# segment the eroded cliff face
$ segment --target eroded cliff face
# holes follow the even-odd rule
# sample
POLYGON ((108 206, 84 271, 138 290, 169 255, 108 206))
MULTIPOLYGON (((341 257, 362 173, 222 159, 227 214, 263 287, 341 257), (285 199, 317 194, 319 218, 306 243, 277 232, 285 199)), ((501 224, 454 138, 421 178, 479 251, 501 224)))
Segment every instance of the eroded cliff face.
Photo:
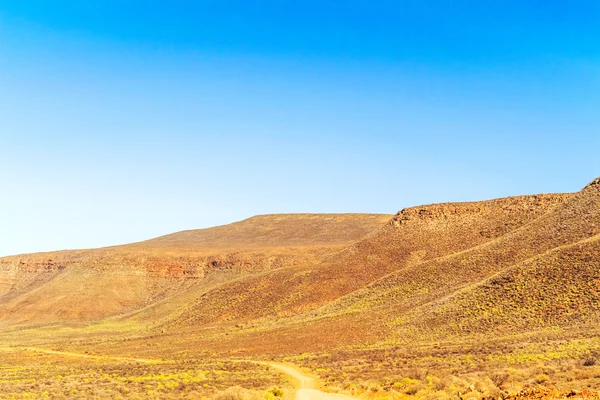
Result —
POLYGON ((210 282, 223 282, 241 275, 252 275, 266 271, 299 266, 306 263, 313 263, 322 256, 337 251, 390 219, 391 215, 357 214, 325 215, 292 214, 260 216, 225 226, 193 231, 186 231, 144 242, 101 249, 68 251, 15 256, 0 259, 0 321, 9 324, 33 324, 96 319, 139 309, 171 296, 175 296, 187 290, 199 290, 210 282))
POLYGON ((221 250, 200 252, 172 251, 140 250, 135 252, 120 248, 83 251, 74 256, 68 252, 8 257, 0 260, 0 296, 15 290, 19 290, 38 281, 44 281, 73 266, 79 266, 87 271, 96 273, 105 272, 118 275, 141 276, 158 278, 195 280, 204 278, 208 274, 220 271, 261 271, 298 265, 332 249, 322 248, 292 250, 278 249, 247 251, 221 250))
POLYGON ((397 226, 415 221, 436 220, 442 220, 454 218, 467 218, 471 216, 480 216, 485 215, 496 216, 503 214, 527 213, 527 216, 534 217, 542 214, 566 200, 571 194, 540 194, 542 195, 517 196, 478 202, 443 203, 407 208, 403 209, 397 213, 390 222, 391 225, 397 226))
POLYGON ((46 281, 67 267, 68 263, 57 262, 46 258, 30 260, 32 259, 7 258, 9 259, 0 259, 0 297, 15 291, 19 291, 32 284, 38 281, 42 282, 46 281))
POLYGON ((197 286, 201 287, 209 276, 222 277, 256 273, 265 270, 293 266, 311 259, 323 250, 286 254, 282 251, 228 252, 217 252, 213 255, 179 252, 165 254, 151 250, 131 252, 125 249, 116 248, 85 251, 74 253, 66 252, 43 254, 19 256, 0 259, 0 322, 11 324, 35 324, 62 321, 95 319, 131 311, 197 286))

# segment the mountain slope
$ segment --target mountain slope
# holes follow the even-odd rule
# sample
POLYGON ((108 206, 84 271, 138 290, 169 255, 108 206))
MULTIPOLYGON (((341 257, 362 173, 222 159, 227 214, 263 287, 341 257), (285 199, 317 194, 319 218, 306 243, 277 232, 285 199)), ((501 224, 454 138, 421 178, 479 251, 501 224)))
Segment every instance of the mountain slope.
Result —
POLYGON ((219 227, 179 233, 137 244, 94 250, 67 251, 0 258, 0 320, 7 324, 42 324, 60 321, 87 321, 127 312, 195 288, 203 290, 207 275, 221 274, 223 281, 242 274, 306 263, 349 244, 389 220, 390 215, 349 214, 331 215, 290 214, 258 216, 236 223, 219 227))
POLYGON ((566 326, 582 323, 587 324, 600 322, 600 234, 574 243, 556 248, 520 263, 499 273, 468 289, 460 292, 428 312, 432 315, 426 324, 433 327, 446 326, 450 320, 454 322, 445 329, 455 332, 498 332, 524 331, 554 326, 566 326))
MULTIPOLYGON (((600 352, 600 177, 577 193, 522 196, 478 202, 436 204, 409 208, 392 215, 263 215, 223 227, 182 232, 139 243, 103 249, 18 256, 0 259, 0 340, 12 352, 51 346, 51 354, 92 354, 93 359, 153 358, 184 372, 209 359, 219 366, 224 359, 250 359, 290 361, 313 370, 328 387, 375 398, 510 398, 597 398, 600 352)), ((146 376, 147 370, 127 365, 125 377, 134 369, 146 376)))
POLYGON ((356 321, 379 321, 381 325, 362 337, 362 341, 388 341, 426 338, 439 340, 451 334, 463 337, 479 332, 494 337, 508 333, 528 332, 547 327, 567 327, 580 324, 592 325, 600 321, 600 181, 596 179, 581 191, 572 195, 534 220, 494 239, 466 250, 401 268, 319 310, 318 315, 334 321, 344 314, 356 321))
POLYGON ((378 215, 282 215, 260 216, 226 226, 203 230, 182 232, 130 245, 96 250, 13 257, 1 260, 5 289, 0 301, 0 318, 6 325, 101 320, 112 315, 112 320, 140 324, 169 344, 169 336, 184 333, 200 347, 265 351, 265 346, 290 351, 389 341, 401 337, 507 331, 507 320, 513 330, 575 323, 584 317, 594 321, 597 316, 597 279, 598 236, 600 225, 600 180, 595 180, 578 193, 519 196, 479 202, 435 204, 404 209, 394 216, 378 215), (546 289, 530 290, 532 282, 543 282, 546 289), (552 304, 552 299, 565 298, 563 307, 552 304), (323 331, 337 333, 324 341, 323 331))
POLYGON ((271 346, 301 352, 341 345, 393 341, 400 337, 443 336, 450 333, 461 335, 476 331, 498 334, 502 331, 522 332, 546 326, 560 326, 598 319, 598 235, 600 231, 600 180, 595 180, 578 193, 567 195, 547 195, 500 199, 486 202, 433 205, 403 210, 388 224, 350 247, 325 259, 319 264, 270 272, 259 277, 251 277, 210 291, 171 327, 200 327, 229 320, 249 321, 249 329, 236 330, 232 339, 220 337, 210 342, 211 346, 227 348, 229 340, 232 347, 265 351, 260 344, 266 342, 271 346), (530 290, 524 283, 543 282, 547 287, 530 290), (338 332, 325 342, 322 332, 338 332), (509 296, 510 290, 518 291, 519 295, 509 296), (557 299, 566 299, 562 305, 556 305, 557 299), (295 337, 303 337, 300 341, 289 341, 295 337))
POLYGON ((191 306, 179 321, 174 322, 175 326, 204 324, 225 318, 231 320, 240 319, 245 320, 262 317, 289 317, 315 310, 364 287, 391 272, 418 265, 424 261, 461 251, 480 245, 534 220, 567 199, 568 195, 551 195, 521 196, 474 203, 453 203, 416 207, 402 210, 389 222, 353 245, 337 253, 333 253, 318 263, 308 263, 297 267, 278 270, 234 282, 209 292, 191 306))
POLYGON ((572 195, 566 200, 535 220, 489 242, 456 254, 436 259, 406 268, 389 275, 372 286, 355 295, 351 303, 364 305, 385 304, 398 308, 409 309, 442 298, 533 257, 562 246, 567 246, 591 238, 600 233, 600 186, 596 180, 581 191, 572 195))

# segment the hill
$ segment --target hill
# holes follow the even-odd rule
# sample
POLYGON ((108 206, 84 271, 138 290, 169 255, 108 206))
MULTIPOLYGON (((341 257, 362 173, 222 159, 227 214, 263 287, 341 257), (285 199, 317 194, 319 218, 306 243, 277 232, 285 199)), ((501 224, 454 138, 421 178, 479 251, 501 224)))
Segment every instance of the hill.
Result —
POLYGON ((138 243, 102 249, 15 256, 0 260, 0 341, 13 344, 52 344, 75 354, 92 351, 115 357, 168 359, 182 365, 234 357, 287 360, 314 370, 331 390, 368 393, 370 398, 463 398, 466 392, 470 398, 594 398, 600 388, 600 366, 600 291, 600 177, 576 193, 528 195, 474 202, 433 204, 403 209, 394 215, 346 214, 264 215, 216 228, 181 232, 138 243))
POLYGON ((176 294, 193 289, 201 290, 207 282, 223 282, 241 275, 301 264, 342 248, 389 220, 390 215, 348 214, 329 215, 292 214, 259 216, 225 226, 178 233, 136 244, 93 250, 67 251, 16 256, 0 259, 0 320, 7 324, 43 324, 61 321, 87 321, 128 312, 176 294), (216 278, 205 279, 209 275, 220 275, 216 278))
POLYGON ((576 194, 527 196, 474 203, 442 204, 402 210, 385 226, 346 249, 325 259, 319 265, 305 266, 303 282, 295 283, 289 279, 299 271, 278 271, 265 280, 272 283, 274 290, 261 289, 262 294, 232 301, 233 295, 260 284, 254 277, 208 293, 190 312, 186 324, 207 324, 222 315, 234 318, 274 316, 277 322, 273 327, 263 323, 262 328, 240 332, 231 339, 233 347, 266 351, 258 337, 268 336, 271 349, 278 341, 286 351, 312 351, 350 344, 389 343, 404 340, 439 340, 450 336, 469 337, 475 333, 496 336, 551 328, 593 324, 599 322, 600 242, 600 186, 598 178, 576 194), (344 332, 324 342, 322 331, 344 332), (284 338, 296 335, 303 338, 292 343, 284 338))
POLYGON ((339 252, 329 255, 321 261, 279 270, 237 281, 210 292, 190 308, 184 324, 205 323, 221 319, 224 314, 230 320, 274 316, 295 316, 318 309, 368 285, 394 271, 417 266, 428 260, 465 250, 480 245, 532 221, 568 198, 568 195, 538 195, 507 198, 475 203, 458 203, 423 206, 402 210, 395 217, 363 239, 339 252))

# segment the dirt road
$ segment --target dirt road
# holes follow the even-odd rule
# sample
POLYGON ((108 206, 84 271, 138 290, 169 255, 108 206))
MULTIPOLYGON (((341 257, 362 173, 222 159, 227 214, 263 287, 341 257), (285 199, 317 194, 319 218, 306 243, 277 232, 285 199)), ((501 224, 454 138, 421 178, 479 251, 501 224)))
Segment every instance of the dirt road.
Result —
MULTIPOLYGON (((317 379, 305 373, 295 366, 288 364, 270 362, 250 361, 252 362, 268 366, 281 372, 291 377, 297 390, 296 400, 353 400, 354 398, 346 395, 325 393, 317 389, 318 385, 317 379)), ((67 352, 34 347, 20 347, 4 348, 0 347, 0 351, 15 351, 22 350, 41 353, 91 359, 108 360, 143 363, 164 363, 169 361, 156 360, 150 359, 123 357, 67 352)))
POLYGON ((267 362, 260 362, 260 364, 267 365, 277 370, 286 374, 292 378, 297 389, 296 400, 351 400, 355 398, 346 395, 325 393, 317 389, 317 379, 306 374, 295 366, 287 364, 267 362))

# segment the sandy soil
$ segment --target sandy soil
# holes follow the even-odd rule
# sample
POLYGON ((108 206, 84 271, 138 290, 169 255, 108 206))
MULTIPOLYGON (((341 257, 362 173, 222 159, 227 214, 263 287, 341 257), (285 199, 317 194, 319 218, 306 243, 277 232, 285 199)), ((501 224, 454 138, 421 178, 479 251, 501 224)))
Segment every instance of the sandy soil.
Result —
POLYGON ((326 393, 317 389, 318 385, 318 382, 316 378, 308 375, 298 368, 289 364, 267 362, 262 364, 268 365, 271 367, 288 375, 293 379, 294 383, 298 390, 297 391, 296 400, 334 400, 355 399, 347 395, 326 393))

